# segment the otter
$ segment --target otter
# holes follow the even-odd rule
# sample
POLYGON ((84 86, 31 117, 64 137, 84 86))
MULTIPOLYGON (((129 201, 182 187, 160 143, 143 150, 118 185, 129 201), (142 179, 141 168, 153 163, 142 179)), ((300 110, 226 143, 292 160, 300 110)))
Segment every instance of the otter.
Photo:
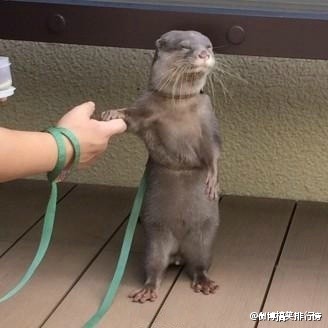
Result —
POLYGON ((211 42, 205 35, 195 31, 171 31, 162 35, 156 42, 156 49, 152 65, 148 89, 130 108, 118 110, 109 110, 102 113, 102 120, 121 118, 126 122, 129 131, 137 135, 144 141, 149 153, 146 170, 147 174, 147 185, 141 215, 141 222, 144 229, 146 242, 144 267, 146 278, 143 288, 129 294, 133 301, 142 303, 155 300, 164 272, 170 264, 185 264, 187 271, 191 277, 193 290, 207 295, 215 292, 219 286, 207 276, 212 254, 212 246, 219 226, 218 191, 218 161, 220 153, 220 142, 218 121, 213 111, 210 97, 203 92, 207 77, 215 65, 215 59, 211 42))

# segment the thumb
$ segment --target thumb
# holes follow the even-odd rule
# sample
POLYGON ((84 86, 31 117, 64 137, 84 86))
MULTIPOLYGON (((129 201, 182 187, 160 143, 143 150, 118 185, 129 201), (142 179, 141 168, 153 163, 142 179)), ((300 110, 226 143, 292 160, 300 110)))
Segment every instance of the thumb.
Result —
POLYGON ((122 133, 126 131, 127 127, 126 123, 121 119, 113 119, 115 120, 105 121, 100 121, 99 123, 102 127, 102 128, 109 137, 113 135, 122 133))
POLYGON ((80 111, 84 111, 85 114, 90 118, 94 112, 95 110, 95 103, 91 101, 84 103, 76 107, 76 109, 80 111))

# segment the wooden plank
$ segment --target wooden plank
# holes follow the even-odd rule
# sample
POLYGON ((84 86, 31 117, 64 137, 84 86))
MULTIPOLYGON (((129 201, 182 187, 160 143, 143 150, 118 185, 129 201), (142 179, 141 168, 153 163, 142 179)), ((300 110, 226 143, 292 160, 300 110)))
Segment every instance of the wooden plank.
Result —
MULTIPOLYGON (((71 328, 82 327, 91 316, 95 313, 99 306, 108 287, 109 282, 113 275, 121 245, 124 229, 123 229, 104 250, 100 256, 85 274, 67 297, 45 324, 42 328, 55 328, 60 327, 71 328)), ((163 282, 159 299, 155 302, 141 305, 133 302, 128 298, 128 294, 132 291, 141 287, 144 280, 142 266, 143 233, 141 227, 138 226, 128 264, 121 286, 110 310, 97 327, 102 328, 113 327, 117 328, 138 327, 147 327, 159 308, 161 303, 172 284, 178 273, 178 269, 174 268, 170 269, 163 282)))
MULTIPOLYGON (((291 227, 267 298, 263 312, 283 311, 304 312, 322 312, 322 320, 314 322, 306 321, 289 321, 282 323, 283 327, 319 327, 328 327, 328 313, 327 306, 328 284, 328 203, 300 202, 297 207, 291 227)), ((262 328, 277 327, 278 323, 273 321, 261 321, 258 327, 262 328)))
MULTIPOLYGON (((13 242, 17 240, 26 230, 44 215, 50 192, 50 188, 48 183, 44 181, 32 180, 17 180, 0 184, 0 256, 11 246, 13 242)), ((58 200, 67 193, 75 184, 70 183, 60 183, 58 200)))
POLYGON ((259 310, 274 266, 275 261, 294 206, 294 202, 281 200, 232 197, 224 197, 221 203, 221 211, 222 223, 215 246, 215 254, 210 276, 221 286, 216 294, 207 296, 195 293, 190 288, 190 282, 184 273, 180 276, 153 324, 152 327, 168 327, 211 328, 215 327, 244 328, 253 327, 254 323, 249 318, 250 312, 259 310))
MULTIPOLYGON (((26 287, 16 296, 0 306, 0 327, 39 327, 52 310, 74 283, 102 246, 119 226, 127 215, 130 209, 135 190, 126 188, 111 188, 104 186, 81 185, 76 188, 59 204, 53 240, 47 255, 36 274, 26 287)), ((34 228, 0 260, 0 291, 1 295, 17 282, 31 260, 40 237, 40 223, 34 228)))

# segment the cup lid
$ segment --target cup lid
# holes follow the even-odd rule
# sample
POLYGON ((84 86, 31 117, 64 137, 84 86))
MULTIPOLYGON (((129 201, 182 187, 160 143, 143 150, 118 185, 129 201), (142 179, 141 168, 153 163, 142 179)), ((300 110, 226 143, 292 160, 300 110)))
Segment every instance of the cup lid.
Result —
POLYGON ((9 87, 9 88, 4 90, 0 90, 0 99, 3 98, 5 98, 13 95, 16 88, 14 87, 9 87))
POLYGON ((9 62, 9 57, 0 56, 0 68, 7 67, 11 65, 10 60, 9 62))
POLYGON ((0 57, 0 65, 4 64, 8 64, 9 62, 9 57, 1 56, 0 57))

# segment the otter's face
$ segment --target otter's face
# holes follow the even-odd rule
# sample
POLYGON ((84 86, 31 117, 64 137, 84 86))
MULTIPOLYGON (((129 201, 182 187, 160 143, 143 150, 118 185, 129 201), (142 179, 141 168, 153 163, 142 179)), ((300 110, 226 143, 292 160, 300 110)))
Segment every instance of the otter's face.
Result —
POLYGON ((156 51, 152 69, 152 75, 151 82, 155 89, 164 91, 170 94, 172 88, 177 88, 177 84, 183 94, 198 92, 198 89, 201 90, 205 84, 207 75, 215 65, 215 60, 211 42, 207 37, 200 33, 195 31, 171 31, 161 36, 156 42, 156 51), (184 85, 188 83, 188 87, 184 85))
POLYGON ((164 34, 161 38, 156 41, 157 55, 157 61, 165 62, 168 68, 185 65, 189 68, 190 72, 202 72, 207 73, 215 66, 215 62, 212 45, 211 41, 207 37, 200 33, 195 31, 172 31, 164 34))

